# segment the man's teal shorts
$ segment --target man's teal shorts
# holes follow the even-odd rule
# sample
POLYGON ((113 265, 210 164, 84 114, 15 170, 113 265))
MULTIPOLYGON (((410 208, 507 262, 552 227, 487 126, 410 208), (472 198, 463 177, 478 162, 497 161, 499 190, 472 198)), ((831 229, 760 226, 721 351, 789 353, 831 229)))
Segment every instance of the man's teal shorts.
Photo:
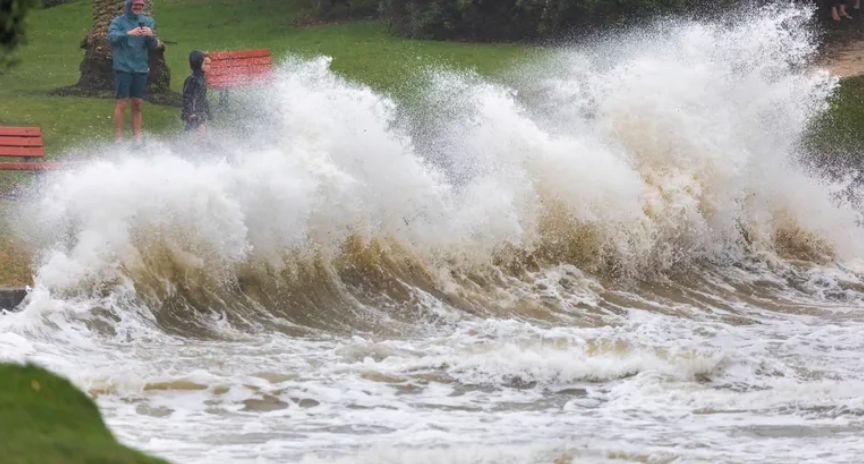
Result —
POLYGON ((115 71, 115 76, 116 98, 121 99, 130 98, 128 97, 143 99, 145 94, 148 73, 128 73, 119 71, 115 71))

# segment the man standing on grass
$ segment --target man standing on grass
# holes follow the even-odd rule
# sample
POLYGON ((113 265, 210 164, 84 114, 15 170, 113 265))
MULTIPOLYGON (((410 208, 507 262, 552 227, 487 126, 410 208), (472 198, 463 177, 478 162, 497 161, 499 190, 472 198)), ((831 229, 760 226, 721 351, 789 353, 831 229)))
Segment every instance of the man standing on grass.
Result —
POLYGON ((117 103, 114 114, 115 142, 121 142, 127 104, 131 98, 131 115, 133 136, 136 145, 141 143, 143 99, 149 72, 148 51, 156 49, 159 44, 154 31, 155 23, 151 18, 141 14, 145 4, 144 0, 126 0, 125 13, 112 21, 107 35, 107 39, 112 48, 117 103))

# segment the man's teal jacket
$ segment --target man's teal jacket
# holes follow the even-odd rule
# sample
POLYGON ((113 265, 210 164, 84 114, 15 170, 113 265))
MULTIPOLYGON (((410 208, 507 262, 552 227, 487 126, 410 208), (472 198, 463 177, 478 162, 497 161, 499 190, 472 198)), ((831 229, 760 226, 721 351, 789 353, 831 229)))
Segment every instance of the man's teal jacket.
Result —
POLYGON ((155 31, 155 23, 153 19, 142 14, 138 15, 134 14, 131 8, 132 0, 126 0, 125 9, 125 14, 117 17, 112 21, 106 38, 112 47, 113 70, 129 73, 149 73, 148 50, 153 50, 157 48, 158 44, 155 31), (139 27, 139 23, 144 23, 144 25, 154 30, 154 37, 138 36, 127 36, 128 31, 139 27))

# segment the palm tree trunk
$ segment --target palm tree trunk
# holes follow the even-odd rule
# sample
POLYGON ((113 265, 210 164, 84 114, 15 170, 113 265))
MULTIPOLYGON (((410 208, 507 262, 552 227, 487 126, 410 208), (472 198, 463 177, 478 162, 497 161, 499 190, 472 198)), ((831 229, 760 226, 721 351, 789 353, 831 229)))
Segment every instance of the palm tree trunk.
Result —
MULTIPOLYGON (((81 74, 76 87, 87 92, 93 92, 114 91, 114 72, 112 68, 112 60, 111 47, 107 40, 107 34, 111 21, 116 17, 124 13, 125 7, 125 0, 93 0, 93 27, 81 43, 81 48, 85 49, 85 55, 80 67, 81 74)), ((147 90, 148 95, 169 92, 170 82, 170 72, 164 58, 164 45, 149 53, 149 60, 150 72, 148 77, 147 90)), ((145 0, 146 4, 143 13, 148 16, 153 17, 153 0, 145 0)))

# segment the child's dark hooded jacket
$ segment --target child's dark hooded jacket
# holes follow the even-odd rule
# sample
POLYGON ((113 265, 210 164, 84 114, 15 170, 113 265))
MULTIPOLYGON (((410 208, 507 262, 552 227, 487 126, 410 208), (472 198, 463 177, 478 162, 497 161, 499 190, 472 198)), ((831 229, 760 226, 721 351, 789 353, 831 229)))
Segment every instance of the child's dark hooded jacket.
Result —
POLYGON ((209 121, 211 117, 209 101, 207 99, 207 89, 208 83, 204 71, 201 69, 205 56, 204 52, 198 51, 192 51, 189 60, 193 73, 186 78, 183 88, 183 103, 181 119, 186 122, 193 122, 199 124, 209 121), (189 116, 195 114, 195 119, 190 121, 189 116))

